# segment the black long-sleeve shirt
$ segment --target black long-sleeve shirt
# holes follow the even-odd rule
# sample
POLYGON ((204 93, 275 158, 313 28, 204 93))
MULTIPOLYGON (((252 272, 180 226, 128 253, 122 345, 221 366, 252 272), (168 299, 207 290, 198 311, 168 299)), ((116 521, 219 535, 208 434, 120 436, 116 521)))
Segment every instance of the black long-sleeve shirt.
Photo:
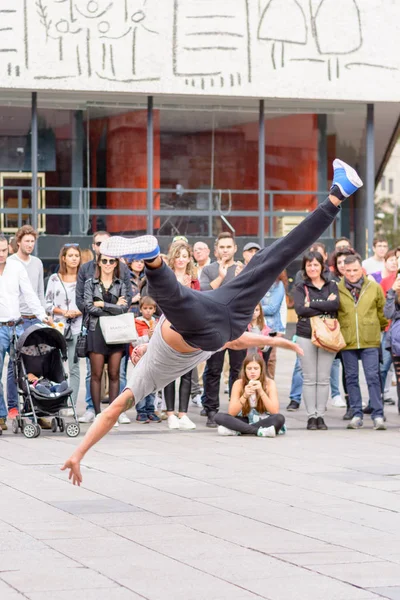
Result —
POLYGON ((336 282, 331 280, 324 283, 323 287, 319 289, 312 284, 310 280, 307 280, 302 283, 297 285, 294 292, 294 307, 298 317, 298 321, 296 329, 297 336, 311 339, 311 332, 310 317, 314 316, 325 315, 331 317, 337 317, 337 313, 340 303, 338 287, 336 282), (306 286, 310 300, 310 307, 305 307, 306 293, 306 286), (336 300, 327 300, 331 293, 336 294, 336 300))

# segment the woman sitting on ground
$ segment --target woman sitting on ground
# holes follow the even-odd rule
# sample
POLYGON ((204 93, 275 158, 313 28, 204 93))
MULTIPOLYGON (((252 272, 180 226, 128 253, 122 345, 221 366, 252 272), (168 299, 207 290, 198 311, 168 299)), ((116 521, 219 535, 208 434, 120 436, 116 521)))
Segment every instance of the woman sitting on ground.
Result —
POLYGON ((245 357, 239 377, 233 385, 227 414, 219 412, 215 416, 215 420, 219 426, 218 431, 219 435, 235 435, 246 434, 264 437, 274 437, 283 428, 285 421, 285 417, 279 413, 279 404, 276 383, 272 380, 267 378, 265 361, 258 353, 245 357))

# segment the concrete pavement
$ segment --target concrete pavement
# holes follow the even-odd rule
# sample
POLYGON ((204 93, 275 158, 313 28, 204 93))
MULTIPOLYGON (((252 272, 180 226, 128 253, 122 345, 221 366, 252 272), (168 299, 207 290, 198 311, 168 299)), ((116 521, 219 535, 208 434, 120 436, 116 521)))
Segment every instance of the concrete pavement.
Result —
MULTIPOLYGON (((305 410, 294 414, 285 412, 294 356, 281 350, 278 356, 277 380, 283 414, 287 417, 288 434, 274 439, 218 436, 215 430, 207 430, 198 408, 191 408, 189 415, 199 427, 193 432, 168 431, 166 424, 126 425, 112 431, 85 459, 83 468, 84 486, 73 487, 58 469, 77 443, 62 434, 43 433, 39 439, 28 440, 9 431, 0 436, 0 600, 65 600, 126 600, 144 598, 151 600, 275 600, 304 599, 345 600, 400 599, 400 418, 395 407, 387 407, 388 432, 374 431, 368 417, 362 431, 347 431, 341 418, 345 410, 329 408, 326 419, 330 431, 305 431, 305 410)), ((226 407, 227 397, 221 393, 222 405, 226 407)))

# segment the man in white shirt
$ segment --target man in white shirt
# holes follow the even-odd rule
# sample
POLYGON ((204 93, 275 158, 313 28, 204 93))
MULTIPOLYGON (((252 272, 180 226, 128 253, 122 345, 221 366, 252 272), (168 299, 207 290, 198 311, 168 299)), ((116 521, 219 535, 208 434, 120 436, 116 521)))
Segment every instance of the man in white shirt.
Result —
POLYGON ((7 410, 4 398, 3 386, 1 383, 1 379, 4 363, 5 354, 10 351, 10 346, 15 330, 17 335, 21 335, 23 331, 22 326, 16 324, 21 320, 21 315, 19 307, 19 302, 20 292, 24 295, 25 300, 39 319, 46 320, 46 316, 45 311, 33 289, 28 277, 25 267, 18 261, 8 261, 8 242, 4 235, 0 233, 0 428, 3 430, 7 429, 6 421, 7 417, 7 410))
POLYGON ((362 263, 362 265, 368 276, 369 275, 375 273, 381 273, 384 267, 385 262, 384 258, 389 248, 387 239, 383 235, 378 235, 373 241, 373 247, 374 255, 366 259, 362 263))
MULTIPOLYGON (((44 309, 45 308, 43 263, 40 259, 32 255, 38 235, 36 230, 30 225, 23 225, 17 232, 15 236, 15 242, 19 250, 11 256, 9 256, 9 260, 18 262, 24 266, 26 270, 33 289, 44 309)), ((17 389, 11 362, 10 361, 7 376, 7 399, 9 414, 9 418, 15 417, 17 412, 17 389)), ((24 330, 40 322, 32 311, 32 307, 27 302, 23 294, 20 293, 19 304, 22 320, 23 318, 22 329, 24 330)))

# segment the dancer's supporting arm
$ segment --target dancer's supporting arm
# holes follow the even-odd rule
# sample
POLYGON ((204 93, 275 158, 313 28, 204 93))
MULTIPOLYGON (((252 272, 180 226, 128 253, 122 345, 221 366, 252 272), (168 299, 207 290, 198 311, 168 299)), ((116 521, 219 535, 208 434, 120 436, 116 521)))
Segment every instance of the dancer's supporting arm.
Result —
POLYGON ((107 408, 99 414, 89 429, 79 445, 70 457, 61 468, 61 470, 70 469, 69 478, 74 485, 80 485, 82 481, 82 477, 80 469, 80 463, 83 458, 90 448, 94 445, 112 429, 122 412, 130 409, 134 404, 134 398, 131 390, 125 389, 107 408))
POLYGON ((261 348, 265 346, 271 346, 279 347, 294 351, 299 355, 303 355, 304 353, 301 347, 295 343, 282 337, 271 337, 249 332, 245 332, 237 339, 227 343, 222 349, 229 349, 238 350, 245 349, 256 346, 261 348))

